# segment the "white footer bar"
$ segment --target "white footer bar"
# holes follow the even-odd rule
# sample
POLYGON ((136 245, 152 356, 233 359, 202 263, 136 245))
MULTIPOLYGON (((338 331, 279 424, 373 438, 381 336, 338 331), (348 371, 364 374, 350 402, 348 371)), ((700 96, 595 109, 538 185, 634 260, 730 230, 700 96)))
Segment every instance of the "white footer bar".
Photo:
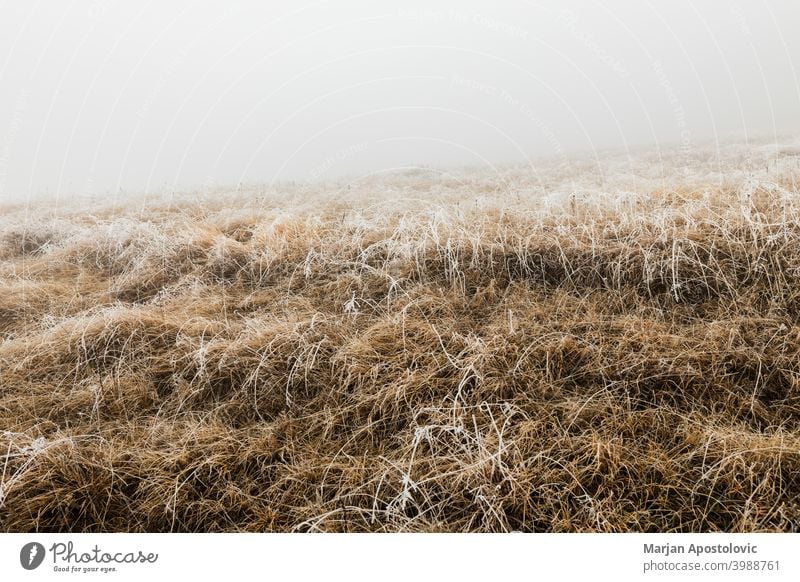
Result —
POLYGON ((800 534, 335 534, 1 534, 0 539, 0 580, 97 580, 120 581, 151 579, 236 581, 255 576, 263 580, 317 580, 332 581, 386 580, 419 581, 596 579, 633 580, 800 580, 800 534))

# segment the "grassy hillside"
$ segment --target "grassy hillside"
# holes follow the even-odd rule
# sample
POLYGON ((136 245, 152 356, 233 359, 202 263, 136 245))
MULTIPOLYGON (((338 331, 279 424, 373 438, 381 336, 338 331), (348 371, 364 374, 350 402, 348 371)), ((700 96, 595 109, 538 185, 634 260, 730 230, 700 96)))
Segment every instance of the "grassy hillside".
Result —
POLYGON ((20 531, 800 531, 800 194, 795 150, 741 148, 713 157, 675 158, 655 164, 653 154, 594 163, 553 162, 542 174, 524 168, 443 176, 421 172, 346 183, 149 201, 142 199, 90 207, 79 203, 4 207, 0 233, 0 530, 20 531))

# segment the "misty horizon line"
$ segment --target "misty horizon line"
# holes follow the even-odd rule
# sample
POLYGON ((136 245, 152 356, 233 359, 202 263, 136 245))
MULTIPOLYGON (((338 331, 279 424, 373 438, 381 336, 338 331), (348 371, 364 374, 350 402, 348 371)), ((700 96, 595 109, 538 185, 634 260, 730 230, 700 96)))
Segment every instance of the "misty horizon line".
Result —
MULTIPOLYGON (((26 202, 40 203, 70 198, 93 200, 124 195, 139 197, 153 197, 169 195, 187 195, 200 192, 236 192, 261 189, 276 189, 302 187, 321 187, 366 181, 382 176, 403 176, 424 172, 444 178, 487 171, 509 171, 529 168, 535 171, 538 164, 548 168, 557 163, 597 163, 599 169, 602 162, 610 159, 627 157, 633 162, 636 158, 647 155, 686 156, 698 153, 721 153, 724 148, 735 146, 763 146, 778 145, 787 140, 800 137, 800 132, 787 130, 779 132, 730 132, 724 135, 693 138, 688 145, 678 140, 663 140, 656 142, 642 142, 586 148, 570 148, 557 153, 534 154, 525 159, 494 161, 487 163, 439 164, 428 162, 399 164, 392 166, 330 175, 321 172, 313 176, 317 168, 324 167, 326 172, 336 165, 338 152, 326 156, 319 165, 302 176, 273 179, 259 178, 238 181, 207 179, 160 185, 149 188, 121 187, 114 189, 94 190, 91 179, 83 189, 66 188, 55 191, 47 187, 33 193, 19 193, 7 192, 0 195, 4 204, 16 205, 26 202)), ((338 150, 342 152, 364 149, 371 143, 367 140, 338 150)), ((796 144, 799 149, 793 155, 800 156, 800 144, 796 144)))

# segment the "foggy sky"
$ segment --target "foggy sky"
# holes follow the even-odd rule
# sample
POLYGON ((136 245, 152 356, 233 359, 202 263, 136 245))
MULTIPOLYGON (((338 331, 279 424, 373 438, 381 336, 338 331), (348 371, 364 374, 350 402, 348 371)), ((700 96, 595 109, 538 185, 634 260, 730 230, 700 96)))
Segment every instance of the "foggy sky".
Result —
POLYGON ((133 2, 11 0, 0 5, 0 201, 31 196, 147 192, 259 182, 320 180, 427 165, 443 168, 518 163, 596 149, 676 145, 690 151, 694 144, 737 136, 744 140, 800 131, 799 35, 800 5, 796 0, 728 1, 707 0, 527 1, 305 1, 231 2, 145 0, 133 2))

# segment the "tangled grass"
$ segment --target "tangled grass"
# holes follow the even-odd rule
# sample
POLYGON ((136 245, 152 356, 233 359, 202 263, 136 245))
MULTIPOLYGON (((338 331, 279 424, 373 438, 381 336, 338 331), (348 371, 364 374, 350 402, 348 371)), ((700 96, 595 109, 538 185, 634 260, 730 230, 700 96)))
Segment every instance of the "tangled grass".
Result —
POLYGON ((292 196, 233 195, 223 200, 130 203, 89 213, 80 209, 5 208, 0 243, 0 525, 2 531, 593 531, 800 531, 800 194, 791 165, 782 174, 720 184, 686 185, 614 195, 599 190, 536 198, 507 188, 519 182, 468 177, 455 181, 408 175, 366 182, 358 188, 315 198, 298 187, 292 196))

